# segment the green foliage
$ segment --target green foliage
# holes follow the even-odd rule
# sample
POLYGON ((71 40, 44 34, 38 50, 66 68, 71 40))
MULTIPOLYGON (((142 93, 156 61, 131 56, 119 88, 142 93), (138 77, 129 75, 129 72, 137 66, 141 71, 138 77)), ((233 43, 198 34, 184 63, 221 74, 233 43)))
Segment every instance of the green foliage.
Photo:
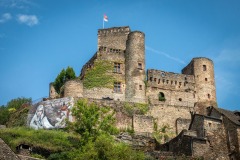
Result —
POLYGON ((159 101, 166 101, 165 97, 160 97, 159 95, 159 101))
POLYGON ((149 109, 148 104, 140 103, 130 103, 126 102, 125 104, 124 102, 124 110, 129 116, 133 116, 133 114, 139 114, 143 115, 146 114, 149 109))
POLYGON ((76 121, 72 123, 68 122, 69 124, 69 129, 76 132, 80 134, 82 138, 81 141, 81 145, 80 149, 70 150, 67 152, 57 153, 59 154, 53 154, 48 157, 49 160, 60 160, 71 159, 84 160, 88 159, 95 160, 112 160, 110 159, 119 160, 123 160, 127 159, 132 160, 144 160, 144 154, 133 150, 128 146, 122 143, 117 143, 111 135, 117 132, 116 127, 113 127, 114 122, 113 113, 108 107, 99 107, 93 103, 89 104, 86 100, 79 100, 76 104, 72 111, 73 116, 75 116, 76 121))
POLYGON ((76 78, 75 72, 74 72, 73 68, 68 66, 66 70, 65 80, 68 81, 66 80, 70 80, 76 78))
POLYGON ((115 119, 113 118, 114 112, 110 112, 110 108, 108 107, 99 107, 95 104, 94 103, 88 104, 87 100, 78 100, 75 106, 72 110, 72 115, 75 117, 76 121, 74 122, 69 122, 68 126, 70 130, 72 130, 78 133, 82 136, 83 140, 83 144, 92 139, 95 140, 97 136, 101 134, 102 133, 108 134, 112 134, 117 133, 118 130, 114 127, 114 125, 115 119))
POLYGON ((25 122, 27 115, 28 109, 26 104, 30 104, 31 102, 31 98, 18 98, 14 99, 10 100, 5 107, 1 107, 0 110, 0 124, 10 126, 8 127, 15 126, 22 126, 26 123, 25 122))
POLYGON ((67 80, 75 79, 76 77, 75 73, 73 69, 74 68, 67 66, 69 67, 65 70, 66 69, 62 69, 62 70, 58 75, 53 83, 53 85, 57 93, 60 94, 61 90, 61 88, 67 80))
POLYGON ((113 88, 113 84, 115 80, 113 76, 111 74, 113 70, 113 65, 111 62, 104 60, 97 60, 99 61, 95 61, 94 66, 92 69, 87 70, 84 78, 83 83, 84 87, 88 88, 89 89, 96 87, 102 87, 109 88, 113 88))
MULTIPOLYGON (((10 146, 12 150, 16 151, 16 147, 21 144, 25 144, 33 147, 34 150, 41 150, 48 151, 48 153, 52 153, 68 151, 72 149, 74 149, 79 148, 80 136, 73 134, 72 134, 57 130, 35 130, 28 128, 18 127, 16 128, 11 128, 1 129, 0 132, 0 137, 10 146), (73 140, 79 143, 72 143, 73 140)), ((48 156, 46 155, 41 155, 44 156, 48 156)))
POLYGON ((2 106, 1 108, 0 106, 0 123, 1 125, 5 125, 7 122, 10 116, 10 114, 7 108, 7 107, 2 106))
POLYGON ((63 160, 68 159, 87 160, 137 160, 144 160, 145 158, 144 154, 141 152, 136 151, 132 149, 128 146, 126 144, 120 143, 115 142, 114 140, 111 136, 104 134, 100 134, 95 141, 87 141, 89 142, 80 149, 82 150, 76 150, 59 154, 55 154, 50 156, 48 159, 51 160, 63 160))
POLYGON ((174 134, 171 130, 171 126, 170 128, 169 124, 161 125, 163 126, 159 129, 158 130, 157 124, 158 123, 154 122, 154 131, 153 135, 156 140, 160 143, 165 143, 169 141, 171 137, 172 138, 174 135, 174 134))

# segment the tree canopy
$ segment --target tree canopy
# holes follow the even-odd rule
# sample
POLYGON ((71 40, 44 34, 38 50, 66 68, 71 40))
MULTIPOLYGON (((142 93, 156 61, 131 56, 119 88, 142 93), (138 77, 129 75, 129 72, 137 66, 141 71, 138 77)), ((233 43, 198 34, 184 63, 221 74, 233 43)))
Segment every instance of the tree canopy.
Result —
POLYGON ((76 77, 75 73, 73 69, 73 68, 68 66, 66 70, 65 69, 61 69, 63 70, 59 73, 54 82, 53 85, 57 93, 60 94, 61 90, 61 88, 64 84, 65 82, 69 80, 77 78, 76 77))

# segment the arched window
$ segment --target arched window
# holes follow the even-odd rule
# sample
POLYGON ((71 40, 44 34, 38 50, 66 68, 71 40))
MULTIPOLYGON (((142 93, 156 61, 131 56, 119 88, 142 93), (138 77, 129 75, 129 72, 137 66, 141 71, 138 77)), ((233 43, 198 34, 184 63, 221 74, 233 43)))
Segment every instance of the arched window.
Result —
POLYGON ((165 101, 165 99, 166 101, 165 96, 163 92, 159 92, 159 101, 165 101))

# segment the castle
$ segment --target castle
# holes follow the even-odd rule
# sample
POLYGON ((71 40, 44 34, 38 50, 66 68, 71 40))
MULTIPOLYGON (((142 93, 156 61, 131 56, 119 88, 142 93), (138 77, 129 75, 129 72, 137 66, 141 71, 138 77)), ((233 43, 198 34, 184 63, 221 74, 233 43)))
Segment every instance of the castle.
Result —
MULTIPOLYGON (((216 94, 214 74, 214 66, 212 60, 205 58, 193 58, 191 62, 186 67, 182 69, 182 74, 167 72, 159 70, 149 69, 146 72, 145 63, 145 34, 139 31, 131 31, 129 27, 114 27, 116 28, 102 29, 98 29, 98 50, 88 62, 83 66, 79 80, 72 80, 65 83, 63 97, 81 97, 98 99, 102 99, 107 97, 113 100, 142 103, 161 104, 166 104, 176 106, 194 107, 195 104, 204 103, 204 106, 208 106, 211 104, 216 104, 216 94), (109 68, 100 75, 90 75, 89 72, 96 67, 102 67, 98 65, 104 65, 109 68), (92 83, 92 86, 85 83, 92 83), (99 84, 95 82, 99 80, 99 84)), ((54 98, 58 96, 52 84, 50 84, 50 90, 49 97, 54 98)))
MULTIPOLYGON (((109 106, 116 110, 116 124, 118 128, 131 128, 138 134, 153 133, 156 126, 159 128, 168 125, 174 136, 179 135, 162 146, 158 146, 161 150, 170 151, 176 154, 183 154, 191 156, 202 156, 207 159, 215 158, 226 159, 230 158, 234 160, 240 158, 240 112, 233 112, 221 109, 217 107, 215 82, 214 75, 214 65, 212 60, 202 57, 193 58, 189 64, 183 68, 181 74, 159 70, 151 69, 146 70, 145 59, 145 36, 143 32, 137 31, 131 31, 129 27, 116 27, 107 29, 98 29, 98 47, 97 51, 89 61, 83 66, 80 76, 76 79, 67 81, 61 89, 60 95, 57 93, 52 83, 50 83, 49 95, 49 99, 73 97, 74 99, 85 98, 96 103, 100 106, 109 106), (127 102, 132 105, 137 104, 146 104, 149 110, 144 114, 135 113, 131 116, 124 114, 121 110, 127 102)), ((61 104, 64 99, 55 102, 61 104)))

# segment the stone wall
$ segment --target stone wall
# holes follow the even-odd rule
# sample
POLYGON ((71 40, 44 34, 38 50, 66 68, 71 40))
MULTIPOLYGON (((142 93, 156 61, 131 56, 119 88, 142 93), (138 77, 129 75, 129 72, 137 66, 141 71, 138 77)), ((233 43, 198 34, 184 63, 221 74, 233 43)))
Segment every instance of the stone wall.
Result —
POLYGON ((187 129, 188 129, 191 122, 191 119, 177 118, 176 121, 176 134, 178 135, 182 130, 187 129))
POLYGON ((180 132, 180 130, 179 128, 184 129, 188 129, 188 126, 186 122, 185 128, 183 125, 178 126, 176 125, 180 123, 176 123, 178 118, 187 119, 191 119, 191 115, 190 112, 193 108, 190 107, 176 106, 169 105, 163 104, 159 105, 154 105, 150 106, 150 108, 147 114, 148 115, 153 117, 158 126, 158 128, 161 128, 166 125, 169 125, 170 129, 169 131, 170 133, 168 134, 173 135, 170 137, 176 136, 176 132, 180 132), (177 129, 178 128, 178 131, 177 129))
POLYGON ((155 87, 148 87, 146 90, 146 95, 149 103, 154 105, 163 104, 177 106, 190 107, 194 107, 195 101, 196 101, 195 94, 190 92, 181 91, 171 90, 170 89, 168 90, 155 87), (159 98, 160 94, 163 94, 164 96, 164 100, 160 100, 159 98))
POLYGON ((148 86, 153 87, 158 87, 158 88, 174 90, 186 91, 190 92, 191 91, 193 92, 194 90, 195 80, 193 75, 187 75, 170 72, 167 72, 159 70, 155 70, 151 69, 152 70, 147 70, 147 75, 148 86))
POLYGON ((239 130, 240 132, 240 127, 239 127, 231 121, 226 117, 224 115, 223 120, 223 122, 225 127, 225 131, 227 143, 227 145, 229 153, 234 154, 234 156, 238 159, 240 159, 240 134, 239 130))
POLYGON ((54 99, 52 98, 57 98, 59 96, 55 89, 52 82, 51 84, 50 82, 49 87, 49 98, 54 99))
POLYGON ((154 129, 154 123, 153 118, 152 116, 138 115, 134 115, 133 118, 133 125, 134 131, 136 134, 147 133, 145 132, 152 133, 153 133, 154 129))
POLYGON ((98 49, 101 45, 102 46, 110 48, 117 48, 123 50, 127 49, 126 48, 126 43, 128 35, 130 31, 130 29, 127 25, 126 27, 117 27, 106 29, 99 29, 98 32, 98 49))
POLYGON ((192 130, 197 132, 197 137, 201 137, 199 138, 205 137, 204 124, 204 116, 202 115, 195 114, 193 118, 192 122, 189 127, 189 130, 192 130))
POLYGON ((109 98, 117 101, 119 100, 120 101, 125 101, 125 93, 123 91, 125 91, 125 88, 123 83, 122 86, 122 92, 118 93, 114 93, 113 89, 107 88, 96 88, 88 89, 84 88, 83 97, 86 98, 100 99, 100 100, 105 98, 109 98))
POLYGON ((82 81, 78 80, 80 79, 74 79, 76 80, 71 80, 67 81, 64 85, 64 97, 83 97, 83 86, 82 81))

